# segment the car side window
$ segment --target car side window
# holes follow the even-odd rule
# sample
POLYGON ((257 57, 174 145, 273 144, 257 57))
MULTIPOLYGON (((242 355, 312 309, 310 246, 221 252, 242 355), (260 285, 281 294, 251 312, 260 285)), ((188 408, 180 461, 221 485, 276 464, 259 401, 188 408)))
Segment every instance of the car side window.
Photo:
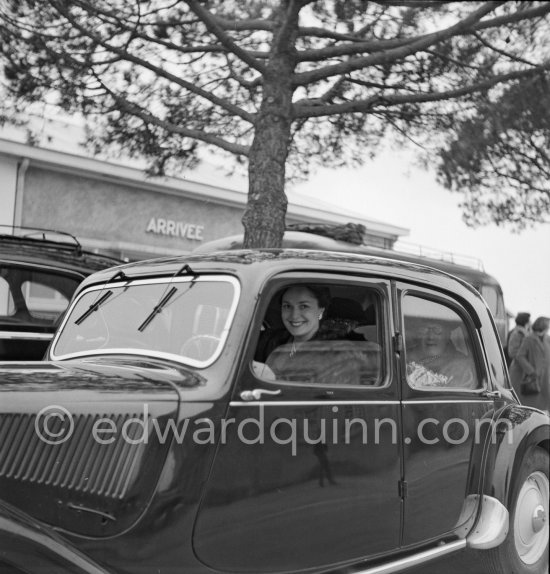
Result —
POLYGON ((481 285, 480 290, 481 294, 485 300, 493 316, 497 316, 500 312, 499 305, 499 295, 497 289, 492 285, 481 285))
POLYGON ((48 320, 52 322, 67 308, 70 299, 59 290, 47 284, 42 280, 29 280, 22 282, 21 289, 29 314, 34 318, 48 320))
POLYGON ((326 386, 380 386, 386 374, 382 350, 381 296, 376 290, 356 285, 315 285, 303 283, 288 285, 278 291, 272 299, 266 313, 255 354, 253 366, 257 376, 266 380, 276 380, 280 382, 326 386))
POLYGON ((15 314, 15 305, 9 284, 4 278, 0 276, 0 317, 9 317, 15 314))
POLYGON ((437 388, 468 389, 477 389, 480 385, 480 380, 476 366, 471 335, 463 318, 451 307, 438 302, 411 295, 405 295, 402 302, 407 372, 407 381, 410 386, 417 389, 426 390, 437 388))
POLYGON ((72 295, 80 282, 80 278, 59 273, 54 273, 21 266, 2 266, 0 270, 0 319, 4 318, 14 324, 19 323, 30 325, 52 326, 66 308, 72 295))

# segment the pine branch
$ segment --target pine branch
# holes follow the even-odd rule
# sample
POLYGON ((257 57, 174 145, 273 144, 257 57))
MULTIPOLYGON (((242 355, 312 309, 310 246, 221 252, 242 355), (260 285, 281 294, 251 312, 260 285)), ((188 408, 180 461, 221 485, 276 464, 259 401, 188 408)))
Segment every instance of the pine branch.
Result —
POLYGON ((537 64, 498 48, 486 40, 478 32, 474 32, 473 36, 483 45, 496 53, 504 56, 512 61, 535 67, 537 66, 537 64))
POLYGON ((463 34, 467 31, 485 15, 494 10, 501 2, 490 1, 457 23, 447 28, 420 37, 404 46, 388 50, 382 53, 376 53, 365 57, 351 58, 345 62, 323 67, 319 69, 296 74, 294 78, 294 85, 299 86, 308 85, 328 78, 332 76, 346 74, 370 66, 381 64, 388 64, 402 59, 416 52, 424 50, 454 36, 463 34))
POLYGON ((90 39, 110 52, 117 55, 125 61, 130 62, 153 72, 157 75, 207 100, 223 109, 232 115, 236 116, 250 123, 254 123, 254 115, 246 111, 224 99, 216 96, 210 92, 203 90, 194 83, 185 80, 142 58, 136 56, 123 49, 111 45, 100 36, 82 25, 74 18, 70 14, 68 10, 58 5, 57 10, 62 14, 73 27, 79 30, 82 34, 90 39))
POLYGON ((197 16, 211 33, 220 41, 221 45, 225 47, 245 63, 262 74, 265 74, 265 67, 247 52, 238 46, 218 23, 216 18, 196 0, 187 0, 188 6, 197 16))
POLYGON ((387 107, 396 105, 431 102, 454 99, 478 92, 485 91, 500 83, 534 76, 544 70, 550 69, 550 61, 534 69, 522 70, 501 74, 469 86, 446 91, 425 93, 376 95, 363 100, 357 100, 345 103, 320 106, 316 105, 308 106, 300 104, 294 104, 294 118, 306 118, 372 111, 379 104, 387 107))
POLYGON ((133 103, 115 93, 102 83, 104 88, 116 102, 120 109, 142 120, 146 123, 160 127, 169 133, 173 133, 218 147, 235 155, 248 156, 249 151, 249 147, 230 142, 214 134, 211 134, 203 130, 198 130, 186 128, 161 119, 151 113, 144 108, 133 103))

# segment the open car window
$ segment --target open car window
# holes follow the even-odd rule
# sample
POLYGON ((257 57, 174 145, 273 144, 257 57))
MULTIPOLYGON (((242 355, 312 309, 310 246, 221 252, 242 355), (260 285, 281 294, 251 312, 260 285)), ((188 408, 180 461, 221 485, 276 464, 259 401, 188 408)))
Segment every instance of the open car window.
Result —
MULTIPOLYGON (((328 299, 321 316, 316 334, 308 341, 299 341, 285 326, 283 310, 285 306, 284 295, 289 286, 280 289, 272 298, 266 313, 255 354, 253 368, 259 378, 291 384, 323 386, 379 386, 383 384, 387 370, 383 352, 382 297, 376 289, 357 285, 327 284, 323 286, 328 292, 328 299)), ((297 326, 302 320, 297 311, 296 322, 297 326)))
POLYGON ((86 354, 125 353, 157 356, 185 362, 193 366, 203 367, 212 363, 220 354, 226 339, 235 311, 240 290, 237 279, 227 276, 208 276, 120 283, 94 288, 82 293, 72 306, 52 347, 52 357, 57 360, 86 354))

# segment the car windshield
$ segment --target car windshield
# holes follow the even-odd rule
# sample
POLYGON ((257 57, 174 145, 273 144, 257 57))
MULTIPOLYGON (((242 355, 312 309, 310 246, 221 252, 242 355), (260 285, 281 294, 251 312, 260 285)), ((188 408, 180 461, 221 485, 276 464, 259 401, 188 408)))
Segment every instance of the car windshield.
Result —
POLYGON ((108 289, 98 286, 82 293, 73 304, 64 321, 52 346, 52 358, 59 359, 91 354, 103 354, 126 353, 157 356, 182 361, 194 366, 204 367, 215 360, 221 352, 235 311, 240 287, 236 279, 226 276, 194 277, 159 280, 147 280, 109 284, 108 289))

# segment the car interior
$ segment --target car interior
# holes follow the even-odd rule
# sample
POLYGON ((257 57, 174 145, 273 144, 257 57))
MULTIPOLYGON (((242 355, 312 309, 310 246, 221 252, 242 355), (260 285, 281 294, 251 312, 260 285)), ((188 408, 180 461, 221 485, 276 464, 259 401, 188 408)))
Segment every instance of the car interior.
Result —
MULTIPOLYGON (((303 355, 302 360, 291 370, 287 368, 281 376, 284 381, 324 385, 380 385, 383 379, 383 364, 381 350, 382 330, 380 296, 373 290, 362 286, 330 284, 330 301, 321 324, 322 340, 311 341, 307 346, 308 353, 303 355)), ((281 315, 281 297, 286 287, 279 290, 271 300, 265 314, 258 348, 271 336, 285 331, 281 315)), ((275 349, 267 359, 268 364, 277 354, 281 360, 288 351, 287 346, 281 345, 275 349)))

